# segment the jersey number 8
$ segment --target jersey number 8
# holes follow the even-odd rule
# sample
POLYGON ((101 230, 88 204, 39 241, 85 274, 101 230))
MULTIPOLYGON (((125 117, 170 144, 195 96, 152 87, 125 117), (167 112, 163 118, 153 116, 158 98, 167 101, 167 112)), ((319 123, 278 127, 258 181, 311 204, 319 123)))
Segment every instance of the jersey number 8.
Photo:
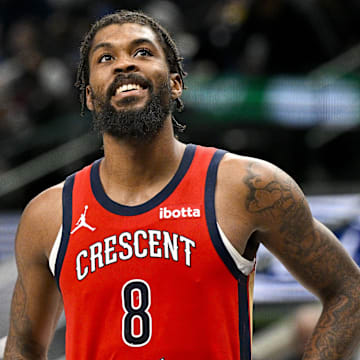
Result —
POLYGON ((152 321, 151 316, 148 310, 151 304, 150 286, 144 281, 139 279, 135 279, 127 282, 122 289, 122 305, 125 312, 122 321, 122 336, 124 341, 128 346, 135 347, 140 347, 145 345, 150 341, 152 330, 152 321))

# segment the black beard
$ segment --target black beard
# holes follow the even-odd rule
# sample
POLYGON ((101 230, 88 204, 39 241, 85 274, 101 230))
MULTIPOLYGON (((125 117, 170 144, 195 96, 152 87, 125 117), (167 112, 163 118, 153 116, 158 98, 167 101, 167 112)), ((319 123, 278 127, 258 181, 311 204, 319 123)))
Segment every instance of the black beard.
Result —
MULTIPOLYGON (((117 111, 110 103, 114 91, 112 86, 109 90, 105 101, 99 96, 92 91, 92 102, 97 104, 100 110, 93 112, 93 128, 101 134, 106 133, 120 139, 135 139, 145 141, 151 141, 159 132, 163 127, 166 117, 169 115, 171 107, 171 94, 169 82, 161 85, 157 93, 153 93, 153 87, 150 85, 148 89, 150 96, 149 100, 142 109, 134 110, 123 110, 117 111)), ((129 97, 123 100, 130 103, 136 100, 135 97, 129 97)))

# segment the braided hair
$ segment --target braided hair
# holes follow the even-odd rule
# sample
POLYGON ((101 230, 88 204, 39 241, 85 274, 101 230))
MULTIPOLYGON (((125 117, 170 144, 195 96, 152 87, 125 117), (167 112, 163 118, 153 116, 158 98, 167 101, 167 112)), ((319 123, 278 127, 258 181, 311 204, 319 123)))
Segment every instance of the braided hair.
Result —
MULTIPOLYGON (((86 97, 86 87, 89 82, 89 53, 94 37, 100 29, 112 24, 118 24, 133 23, 148 26, 155 32, 162 46, 168 63, 170 72, 179 74, 182 84, 182 88, 185 89, 184 78, 187 75, 183 68, 182 63, 183 59, 180 55, 179 51, 174 41, 167 31, 159 23, 149 16, 139 11, 120 10, 120 11, 107 15, 106 15, 95 22, 91 27, 89 31, 85 36, 80 48, 80 59, 77 71, 75 86, 80 91, 81 115, 84 115, 85 111, 86 97)), ((184 109, 184 104, 181 98, 176 98, 176 109, 180 112, 184 109)), ((177 122, 172 115, 173 126, 179 131, 183 131, 185 127, 177 122)))

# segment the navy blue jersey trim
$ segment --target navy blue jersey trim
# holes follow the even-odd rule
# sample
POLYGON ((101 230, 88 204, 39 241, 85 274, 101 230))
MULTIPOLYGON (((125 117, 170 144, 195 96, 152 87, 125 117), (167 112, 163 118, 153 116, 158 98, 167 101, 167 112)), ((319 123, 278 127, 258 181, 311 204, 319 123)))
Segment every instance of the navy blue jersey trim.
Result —
POLYGON ((97 201, 107 210, 115 214, 125 216, 132 216, 141 214, 151 210, 163 202, 167 198, 168 198, 178 185, 188 170, 192 162, 196 149, 196 145, 188 144, 185 149, 181 162, 177 171, 169 183, 153 198, 143 204, 135 206, 126 206, 115 202, 108 197, 104 190, 100 180, 99 169, 101 159, 96 161, 91 168, 91 185, 93 193, 97 201))
POLYGON ((55 276, 58 287, 61 292, 59 281, 60 281, 60 274, 68 244, 71 230, 72 218, 72 197, 75 175, 75 173, 66 179, 63 189, 62 195, 63 211, 62 230, 61 241, 55 264, 55 276))
POLYGON ((207 223, 211 239, 214 246, 218 254, 235 278, 238 279, 242 277, 247 278, 237 267, 233 259, 226 249, 219 232, 217 224, 215 208, 215 190, 217 178, 217 173, 219 164, 221 160, 226 152, 223 150, 217 150, 214 155, 212 159, 208 169, 206 181, 205 196, 205 210, 207 223))
POLYGON ((225 153, 223 150, 217 150, 214 155, 209 166, 206 179, 205 198, 205 209, 207 224, 213 245, 218 254, 231 273, 238 281, 239 327, 240 357, 241 360, 251 360, 251 344, 249 318, 248 282, 248 276, 244 275, 237 267, 233 259, 225 247, 220 235, 216 219, 215 204, 215 190, 217 178, 218 166, 225 153))
POLYGON ((235 278, 238 279, 242 277, 247 278, 237 267, 233 259, 229 253, 226 249, 224 244, 221 238, 217 224, 216 218, 215 207, 215 190, 217 174, 218 169, 220 161, 223 157, 226 151, 223 150, 217 150, 212 159, 208 170, 206 178, 205 197, 205 207, 206 219, 211 239, 216 251, 235 278))
POLYGON ((238 281, 238 287, 239 309, 239 328, 240 350, 240 360, 251 360, 251 345, 250 324, 249 313, 248 290, 248 278, 241 277, 238 281))

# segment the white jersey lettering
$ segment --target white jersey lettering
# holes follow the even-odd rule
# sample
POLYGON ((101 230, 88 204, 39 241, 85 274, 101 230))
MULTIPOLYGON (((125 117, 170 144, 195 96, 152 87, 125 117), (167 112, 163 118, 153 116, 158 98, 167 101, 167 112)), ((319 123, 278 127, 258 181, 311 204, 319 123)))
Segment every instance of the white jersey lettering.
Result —
POLYGON ((179 263, 179 253, 184 255, 183 256, 186 267, 191 267, 192 253, 196 246, 195 241, 184 236, 174 233, 170 234, 168 231, 152 230, 138 230, 133 233, 128 232, 124 232, 119 235, 112 235, 105 238, 90 245, 87 249, 83 249, 77 254, 75 262, 77 279, 80 281, 84 280, 88 275, 97 271, 97 270, 115 263, 119 261, 124 261, 129 260, 134 257, 142 259, 147 257, 171 260, 179 263))

